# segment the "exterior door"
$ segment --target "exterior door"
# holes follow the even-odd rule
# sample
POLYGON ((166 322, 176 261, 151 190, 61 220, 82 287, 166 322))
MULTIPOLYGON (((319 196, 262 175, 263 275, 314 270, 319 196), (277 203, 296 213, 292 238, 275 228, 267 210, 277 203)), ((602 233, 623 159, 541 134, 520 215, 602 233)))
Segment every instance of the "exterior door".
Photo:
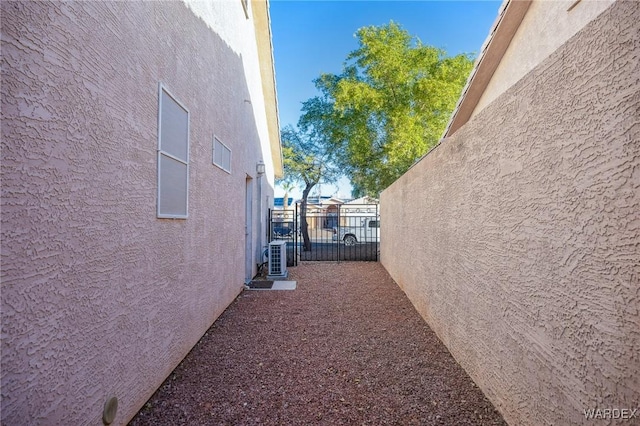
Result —
POLYGON ((245 283, 249 283, 253 277, 253 258, 252 241, 253 205, 253 187, 251 178, 247 176, 246 181, 245 208, 245 283))

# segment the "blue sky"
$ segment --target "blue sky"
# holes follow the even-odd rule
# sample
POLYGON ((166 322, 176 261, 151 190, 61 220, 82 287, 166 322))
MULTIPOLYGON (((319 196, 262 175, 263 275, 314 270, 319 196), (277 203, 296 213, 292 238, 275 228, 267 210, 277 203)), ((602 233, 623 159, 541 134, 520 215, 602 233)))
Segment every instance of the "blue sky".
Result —
MULTIPOLYGON (((477 55, 497 15, 501 0, 455 1, 304 1, 270 0, 270 11, 280 122, 282 127, 288 124, 295 125, 299 119, 301 103, 317 94, 312 81, 322 73, 340 73, 347 54, 358 47, 354 34, 362 26, 387 24, 392 20, 420 39, 423 43, 444 49, 448 54, 471 53, 477 55)), ((322 195, 349 195, 350 187, 344 178, 338 185, 322 185, 322 195)), ((276 187, 276 196, 283 196, 283 191, 276 187)))

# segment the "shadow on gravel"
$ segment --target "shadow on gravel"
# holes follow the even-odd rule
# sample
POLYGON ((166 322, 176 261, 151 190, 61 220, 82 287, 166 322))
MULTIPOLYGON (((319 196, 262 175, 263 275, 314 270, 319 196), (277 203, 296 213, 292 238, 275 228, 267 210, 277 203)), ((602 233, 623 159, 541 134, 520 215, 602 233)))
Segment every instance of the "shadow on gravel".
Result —
POLYGON ((131 421, 131 425, 485 425, 505 425, 503 419, 420 316, 405 295, 378 262, 304 262, 290 270, 290 278, 297 281, 297 290, 287 292, 245 291, 231 304, 131 421))

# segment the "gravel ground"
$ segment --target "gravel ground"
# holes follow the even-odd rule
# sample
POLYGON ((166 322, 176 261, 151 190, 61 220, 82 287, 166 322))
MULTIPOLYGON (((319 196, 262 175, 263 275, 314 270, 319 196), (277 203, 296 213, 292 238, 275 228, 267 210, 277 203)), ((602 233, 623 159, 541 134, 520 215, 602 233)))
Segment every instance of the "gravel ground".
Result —
POLYGON ((304 263, 290 270, 290 279, 297 280, 298 288, 294 291, 244 291, 214 324, 132 421, 131 425, 396 425, 504 425, 503 419, 417 313, 407 298, 378 262, 324 263, 304 263))

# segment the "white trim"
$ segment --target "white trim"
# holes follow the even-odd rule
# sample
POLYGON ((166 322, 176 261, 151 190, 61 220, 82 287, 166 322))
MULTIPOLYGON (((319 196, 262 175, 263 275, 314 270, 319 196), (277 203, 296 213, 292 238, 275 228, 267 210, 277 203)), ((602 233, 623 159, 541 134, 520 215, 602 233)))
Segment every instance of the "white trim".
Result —
POLYGON ((158 129, 157 152, 157 175, 156 212, 157 218, 184 219, 188 219, 189 205, 189 191, 190 187, 189 182, 190 166, 189 168, 190 150, 190 113, 187 107, 182 103, 168 90, 166 86, 159 82, 158 87, 158 129), (168 214, 161 213, 160 208, 160 193, 161 161, 163 156, 174 160, 186 165, 186 192, 185 209, 186 213, 184 215, 168 214), (162 150, 161 146, 162 112, 162 95, 164 91, 175 103, 187 113, 187 145, 186 160, 177 157, 167 152, 162 150))
POLYGON ((233 151, 216 136, 214 135, 213 139, 212 148, 212 163, 213 165, 230 174, 231 174, 232 152, 233 151), (223 166, 225 165, 216 163, 215 159, 216 151, 216 141, 221 145, 228 151, 229 155, 229 165, 228 169, 223 166))

